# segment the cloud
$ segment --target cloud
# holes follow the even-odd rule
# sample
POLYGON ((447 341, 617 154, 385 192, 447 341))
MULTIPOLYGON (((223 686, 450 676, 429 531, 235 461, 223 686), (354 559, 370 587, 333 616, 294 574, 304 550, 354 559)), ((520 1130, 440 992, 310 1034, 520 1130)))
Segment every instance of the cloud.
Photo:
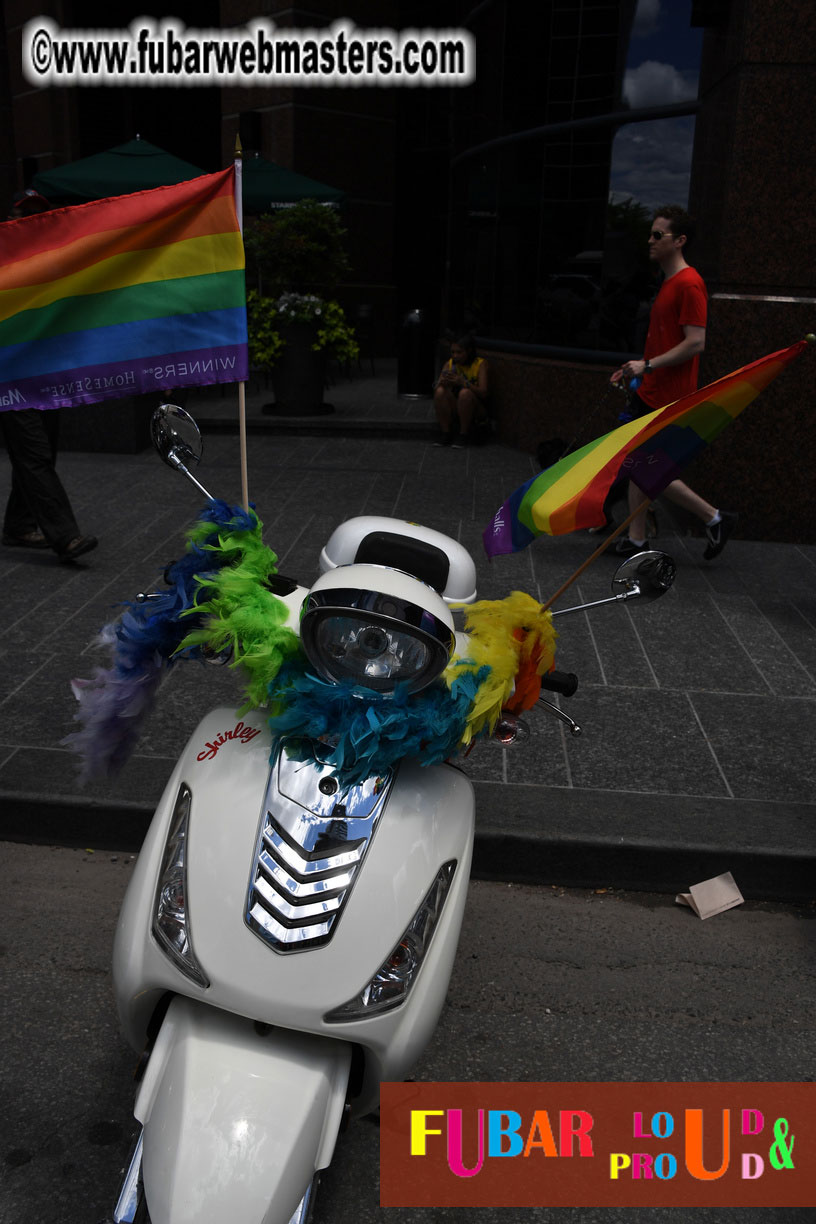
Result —
POLYGON ((613 143, 610 188, 616 195, 629 196, 652 210, 665 202, 687 206, 694 130, 694 117, 683 117, 626 125, 619 130, 613 143))
POLYGON ((646 60, 636 68, 627 70, 624 77, 623 96, 632 108, 665 105, 685 101, 696 98, 698 86, 698 72, 681 72, 673 65, 652 60, 646 60))
POLYGON ((654 33, 660 24, 661 10, 661 0, 638 0, 637 7, 633 23, 632 32, 633 37, 646 37, 654 33))

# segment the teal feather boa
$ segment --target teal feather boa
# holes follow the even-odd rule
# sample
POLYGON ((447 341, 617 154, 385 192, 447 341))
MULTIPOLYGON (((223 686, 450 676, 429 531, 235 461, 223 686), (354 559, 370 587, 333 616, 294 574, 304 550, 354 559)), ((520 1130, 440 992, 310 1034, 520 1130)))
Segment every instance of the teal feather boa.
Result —
POLYGON ((324 682, 309 672, 305 661, 287 661, 270 690, 270 728, 275 736, 304 737, 290 750, 299 759, 315 761, 317 755, 309 741, 320 740, 320 762, 332 767, 345 790, 373 775, 382 775, 408 756, 416 759, 424 766, 444 761, 457 753, 475 695, 488 669, 462 674, 450 689, 442 682, 412 696, 398 689, 391 699, 378 698, 363 688, 324 682))

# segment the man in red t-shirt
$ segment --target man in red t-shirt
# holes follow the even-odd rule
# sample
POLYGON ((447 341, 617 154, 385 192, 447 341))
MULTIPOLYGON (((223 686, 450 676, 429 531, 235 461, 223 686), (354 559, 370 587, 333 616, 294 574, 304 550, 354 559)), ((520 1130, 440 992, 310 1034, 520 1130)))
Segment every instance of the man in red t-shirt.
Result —
MULTIPOLYGON (((698 383, 699 354, 704 350, 707 315, 707 292, 701 276, 684 258, 684 250, 692 230, 691 218, 680 206, 666 205, 657 210, 649 240, 649 258, 660 266, 664 278, 652 308, 643 358, 627 362, 612 375, 612 381, 642 379, 641 384, 632 398, 635 416, 663 407, 696 390, 698 383)), ((705 559, 713 559, 722 551, 739 517, 734 513, 717 509, 694 492, 683 481, 675 480, 663 490, 664 495, 698 517, 704 523, 708 543, 703 555, 705 559)), ((646 545, 646 518, 644 509, 631 520, 628 538, 619 541, 616 550, 619 554, 630 555, 641 550, 646 545)), ((630 482, 629 487, 630 513, 643 502, 643 493, 630 482)))

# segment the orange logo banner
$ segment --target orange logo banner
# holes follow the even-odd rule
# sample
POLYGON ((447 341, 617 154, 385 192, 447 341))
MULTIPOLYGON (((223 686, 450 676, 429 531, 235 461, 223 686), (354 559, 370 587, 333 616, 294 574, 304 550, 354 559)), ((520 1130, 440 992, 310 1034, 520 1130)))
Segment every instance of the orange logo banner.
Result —
POLYGON ((592 1207, 599 1206, 642 1207, 816 1207, 816 1083, 570 1083, 436 1083, 386 1083, 381 1086, 381 1207, 592 1207))

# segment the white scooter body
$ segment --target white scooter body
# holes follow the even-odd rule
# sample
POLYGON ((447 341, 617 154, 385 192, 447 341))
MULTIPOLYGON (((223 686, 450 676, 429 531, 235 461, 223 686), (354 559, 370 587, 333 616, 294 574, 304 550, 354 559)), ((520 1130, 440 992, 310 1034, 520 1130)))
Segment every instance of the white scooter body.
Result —
MULTIPOLYGON (((316 1171, 329 1165, 343 1112, 368 1113, 378 1105, 380 1081, 404 1079, 433 1035, 447 991, 465 906, 474 832, 474 790, 464 774, 449 765, 423 767, 407 759, 386 779, 372 779, 345 795, 329 793, 331 769, 294 761, 272 740, 264 710, 240 717, 229 708, 215 709, 202 720, 182 754, 158 805, 125 897, 114 943, 114 984, 123 1030, 135 1050, 153 1044, 134 1110, 142 1126, 141 1177, 152 1224, 222 1224, 227 1219, 282 1224, 301 1219, 299 1207, 316 1171), (192 793, 185 849, 185 909, 193 952, 209 985, 199 985, 178 968, 151 932, 162 861, 180 787, 192 793), (427 952, 405 1000, 391 1009, 348 1018, 335 1014, 359 995, 397 949, 441 872, 451 882, 427 952), (345 882, 339 909, 294 936, 263 908, 264 872, 258 856, 276 873, 289 862, 294 872, 284 888, 296 890, 313 874, 325 882, 332 857, 345 882), (273 846, 279 862, 268 859, 273 846)), ((294 618, 305 593, 301 588, 286 599, 294 618)))
MULTIPOLYGON (((446 995, 464 913, 474 834, 474 790, 463 773, 450 765, 421 766, 411 759, 342 793, 330 768, 297 761, 297 742, 273 742, 264 710, 242 716, 222 707, 207 715, 193 733, 159 802, 126 895, 115 938, 114 982, 122 1026, 134 1049, 150 1051, 134 1111, 144 1128, 114 1215, 115 1224, 144 1219, 143 1201, 154 1224, 305 1224, 313 1175, 330 1163, 343 1114, 369 1112, 378 1105, 380 1081, 403 1079, 419 1058, 435 1028, 446 995), (162 924, 153 925, 161 892, 162 924)), ((339 526, 320 555, 321 577, 310 591, 288 588, 289 625, 307 637, 323 610, 340 622, 361 592, 363 612, 378 607, 380 620, 412 624, 446 654, 454 624, 445 602, 471 602, 475 597, 475 565, 461 545, 439 533, 405 521, 364 516, 339 526)), ((674 563, 661 553, 645 552, 624 562, 613 580, 612 602, 664 594, 674 579, 674 563)), ((168 404, 153 415, 154 438, 161 456, 209 496, 186 466, 197 455, 189 443, 191 419, 168 404)), ((549 690, 572 692, 575 677, 552 674, 549 690)), ((576 735, 580 729, 558 707, 544 702, 576 735)), ((320 760, 315 744, 306 758, 320 760)))

